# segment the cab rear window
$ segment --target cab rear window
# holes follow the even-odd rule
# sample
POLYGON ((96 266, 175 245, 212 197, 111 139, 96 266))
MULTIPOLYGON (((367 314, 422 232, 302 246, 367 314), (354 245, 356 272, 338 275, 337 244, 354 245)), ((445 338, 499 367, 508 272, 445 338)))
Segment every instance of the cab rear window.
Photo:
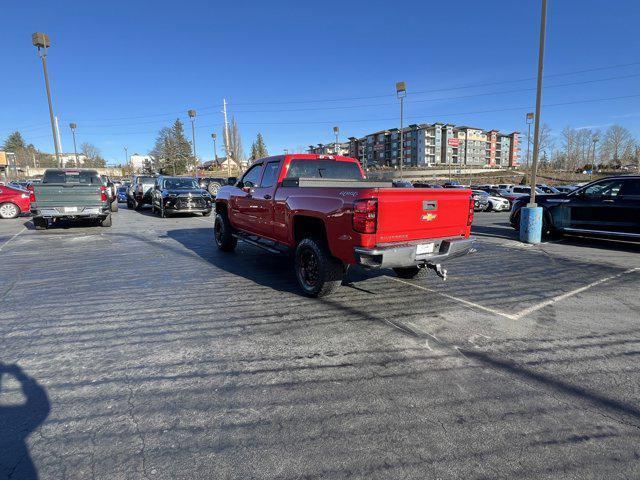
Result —
POLYGON ((94 171, 71 170, 67 171, 63 170, 53 170, 45 172, 42 182, 44 184, 50 183, 63 184, 90 184, 99 185, 103 183, 99 175, 94 171))
POLYGON ((332 160, 299 160, 293 159, 290 163, 286 178, 321 178, 351 180, 363 180, 361 172, 357 164, 353 162, 348 162, 332 160))

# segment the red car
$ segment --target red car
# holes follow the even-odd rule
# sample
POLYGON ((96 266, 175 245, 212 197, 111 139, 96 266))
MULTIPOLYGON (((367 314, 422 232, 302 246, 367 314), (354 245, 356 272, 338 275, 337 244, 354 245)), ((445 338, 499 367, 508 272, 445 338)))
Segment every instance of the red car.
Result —
POLYGON ((221 187, 216 198, 215 240, 221 251, 233 251, 238 239, 272 252, 290 252, 294 253, 297 278, 304 293, 316 297, 328 294, 339 285, 348 265, 358 264, 366 268, 392 268, 401 278, 413 278, 428 267, 443 277, 447 274, 441 267, 442 262, 471 252, 474 239, 469 237, 475 204, 468 189, 434 189, 392 188, 392 182, 367 182, 357 160, 347 157, 303 154, 270 157, 257 160, 234 186, 221 187))
POLYGON ((30 193, 31 192, 3 185, 0 188, 0 218, 5 219, 17 218, 21 213, 30 213, 30 193))

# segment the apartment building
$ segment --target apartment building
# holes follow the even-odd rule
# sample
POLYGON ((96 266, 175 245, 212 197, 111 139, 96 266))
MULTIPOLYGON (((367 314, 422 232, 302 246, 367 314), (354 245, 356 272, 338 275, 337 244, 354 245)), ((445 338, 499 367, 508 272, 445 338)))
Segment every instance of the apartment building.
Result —
MULTIPOLYGON (((518 166, 519 154, 519 132, 506 134, 493 130, 486 130, 474 127, 440 123, 434 124, 413 124, 403 129, 403 146, 400 145, 400 131, 396 128, 375 132, 360 138, 350 137, 348 144, 344 144, 347 155, 359 159, 364 166, 395 166, 400 164, 400 150, 403 149, 404 166, 424 167, 449 165, 467 167, 499 166, 506 167, 518 166)), ((316 149, 308 151, 316 153, 316 149)))
POLYGON ((335 155, 348 156, 350 151, 350 142, 324 144, 310 145, 308 149, 308 153, 318 154, 323 155, 335 155))

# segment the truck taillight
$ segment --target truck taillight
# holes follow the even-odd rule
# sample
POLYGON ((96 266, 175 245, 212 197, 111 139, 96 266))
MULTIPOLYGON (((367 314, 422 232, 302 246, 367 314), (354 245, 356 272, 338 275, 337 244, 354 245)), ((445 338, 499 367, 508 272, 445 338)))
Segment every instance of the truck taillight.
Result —
POLYGON ((27 187, 29 191, 29 196, 30 202, 34 202, 36 201, 34 187, 33 185, 30 185, 27 187))
POLYGON ((467 226, 471 226, 474 218, 474 213, 475 201, 473 197, 474 196, 470 196, 469 203, 469 210, 468 215, 467 226))
POLYGON ((377 199, 368 199, 366 200, 358 200, 354 202, 353 217, 353 229, 357 232, 370 234, 376 232, 377 222, 377 199))
POLYGON ((101 200, 102 202, 106 202, 108 200, 106 191, 106 187, 105 186, 101 186, 100 188, 101 194, 101 200))

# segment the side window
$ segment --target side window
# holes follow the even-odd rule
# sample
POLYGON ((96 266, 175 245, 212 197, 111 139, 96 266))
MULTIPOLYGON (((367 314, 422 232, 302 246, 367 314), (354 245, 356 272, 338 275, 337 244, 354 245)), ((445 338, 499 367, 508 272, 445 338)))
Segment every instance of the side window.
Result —
POLYGON ((583 190, 583 195, 589 198, 616 197, 620 191, 623 181, 619 179, 613 180, 606 180, 592 185, 583 190))
POLYGON ((636 199, 636 200, 640 199, 640 179, 626 179, 623 184, 621 189, 619 193, 620 196, 625 198, 636 199))
POLYGON ((272 187, 276 182, 278 177, 279 169, 280 162, 276 161, 267 163, 265 168, 260 187, 265 188, 272 187))
POLYGON ((263 165, 262 163, 255 165, 248 170, 242 178, 243 186, 251 188, 257 186, 259 180, 263 165))

